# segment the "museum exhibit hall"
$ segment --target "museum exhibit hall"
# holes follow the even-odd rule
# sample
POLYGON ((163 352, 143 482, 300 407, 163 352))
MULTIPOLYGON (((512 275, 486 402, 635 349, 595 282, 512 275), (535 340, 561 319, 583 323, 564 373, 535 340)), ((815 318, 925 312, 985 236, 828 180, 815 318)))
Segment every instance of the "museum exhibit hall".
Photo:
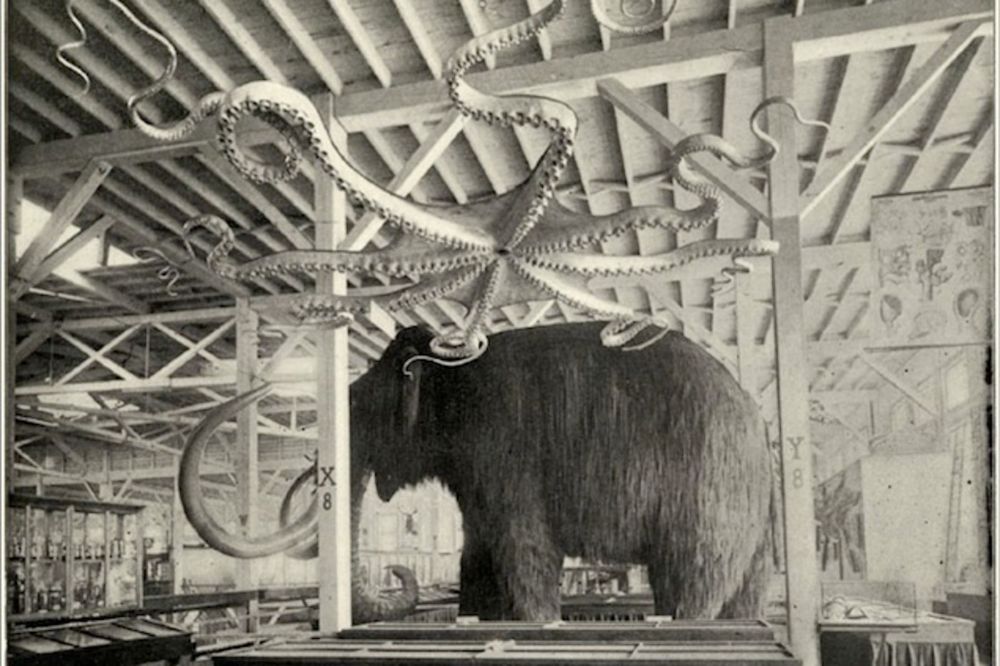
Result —
POLYGON ((719 666, 985 666, 994 663, 994 368, 996 272, 994 3, 984 0, 6 0, 3 271, 4 662, 11 665, 532 664, 719 666))

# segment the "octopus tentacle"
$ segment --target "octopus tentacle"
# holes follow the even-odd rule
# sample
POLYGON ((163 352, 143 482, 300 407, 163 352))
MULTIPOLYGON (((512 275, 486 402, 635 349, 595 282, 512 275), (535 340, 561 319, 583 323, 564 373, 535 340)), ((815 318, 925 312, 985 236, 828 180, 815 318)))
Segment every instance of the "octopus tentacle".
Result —
POLYGON ((560 16, 564 8, 563 0, 554 0, 524 20, 474 38, 459 48, 449 60, 446 67, 450 98, 457 109, 476 120, 483 120, 489 124, 546 127, 553 133, 554 139, 533 170, 543 176, 534 184, 535 191, 526 216, 520 221, 504 244, 508 248, 516 247, 540 220, 568 163, 571 154, 578 121, 576 114, 569 105, 552 99, 528 95, 495 96, 475 89, 464 80, 465 73, 474 65, 501 49, 508 48, 536 35, 548 24, 560 16))
POLYGON ((560 252, 524 257, 523 261, 533 266, 548 270, 587 276, 640 275, 648 275, 667 272, 701 259, 723 255, 744 256, 762 256, 776 254, 780 246, 776 241, 752 239, 718 239, 698 241, 670 251, 654 255, 630 256, 617 256, 601 254, 565 253, 560 252))
POLYGON ((828 131, 831 126, 821 121, 803 118, 794 100, 783 96, 774 96, 763 100, 750 115, 750 125, 752 133, 765 145, 765 150, 759 157, 745 157, 729 142, 716 135, 708 134, 696 134, 686 137, 675 146, 668 163, 668 169, 681 187, 706 198, 718 198, 720 194, 718 188, 697 176, 693 176, 687 169, 684 160, 688 156, 698 152, 708 152, 726 161, 732 166, 739 169, 756 168, 770 163, 778 153, 779 147, 776 141, 759 126, 760 113, 773 104, 783 104, 791 109, 797 122, 804 125, 820 127, 828 131))
POLYGON ((91 80, 87 72, 66 57, 65 52, 84 46, 87 41, 87 31, 74 10, 75 0, 68 0, 65 7, 67 14, 79 34, 80 38, 61 45, 56 49, 56 60, 83 80, 83 86, 81 92, 77 93, 76 97, 83 97, 90 91, 91 80))
POLYGON ((182 229, 186 235, 197 226, 205 226, 222 238, 209 254, 205 263, 225 278, 245 281, 279 274, 298 273, 310 273, 321 271, 376 273, 396 277, 406 277, 413 274, 438 273, 468 266, 483 265, 491 259, 485 254, 459 250, 401 254, 392 250, 371 253, 351 251, 299 250, 282 251, 250 260, 237 265, 228 260, 228 255, 235 243, 235 234, 226 222, 214 215, 203 215, 188 220, 182 229))
POLYGON ((297 139, 314 159, 320 168, 352 199, 394 225, 423 238, 456 248, 490 250, 496 245, 493 239, 481 231, 445 220, 430 207, 414 203, 386 190, 358 171, 336 147, 311 101, 301 92, 283 85, 266 81, 258 81, 242 85, 230 92, 219 116, 220 137, 224 154, 246 177, 257 177, 253 167, 249 167, 236 141, 235 127, 239 119, 248 115, 269 114, 294 129, 297 139))
POLYGON ((689 231, 703 227, 718 219, 721 202, 720 198, 709 198, 695 209, 681 210, 666 206, 641 206, 627 209, 611 214, 593 218, 589 225, 558 229, 547 229, 536 233, 531 240, 518 248, 519 254, 542 254, 560 251, 569 251, 589 246, 612 239, 632 230, 656 228, 678 231, 689 231))

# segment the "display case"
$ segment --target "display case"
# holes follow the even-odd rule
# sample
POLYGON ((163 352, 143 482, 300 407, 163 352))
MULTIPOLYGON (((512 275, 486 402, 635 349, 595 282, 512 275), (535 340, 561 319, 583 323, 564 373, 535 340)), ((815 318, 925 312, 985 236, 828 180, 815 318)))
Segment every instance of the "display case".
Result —
POLYGON ((143 546, 142 541, 142 506, 17 495, 11 495, 8 500, 9 514, 7 549, 7 606, 10 619, 36 614, 71 615, 95 609, 137 607, 142 603, 143 546))

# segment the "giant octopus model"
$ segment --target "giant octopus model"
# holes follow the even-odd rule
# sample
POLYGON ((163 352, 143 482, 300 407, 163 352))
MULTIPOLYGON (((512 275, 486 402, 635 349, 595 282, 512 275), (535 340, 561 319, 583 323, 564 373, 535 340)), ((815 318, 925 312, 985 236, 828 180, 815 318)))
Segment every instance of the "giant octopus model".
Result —
MULTIPOLYGON (((717 221, 723 203, 719 189, 692 173, 686 157, 704 150, 741 169, 765 164, 775 156, 778 145, 756 125, 761 110, 771 103, 788 104, 804 122, 790 99, 766 99, 751 115, 751 129, 767 146, 762 156, 749 160, 717 135, 691 135, 676 146, 667 165, 674 182, 703 199, 699 206, 684 211, 664 206, 635 207, 600 217, 571 211, 555 200, 555 189, 571 156, 578 120, 571 106, 558 100, 528 95, 496 96, 473 88, 464 78, 470 68, 500 50, 533 37, 563 11, 563 0, 555 0, 527 19, 469 40, 448 61, 446 78, 451 101, 464 115, 493 125, 546 127, 553 139, 526 180, 510 192, 463 206, 424 205, 398 196, 363 176, 334 144, 312 102, 299 91, 274 82, 258 81, 204 96, 187 117, 170 126, 156 126, 141 118, 139 104, 162 89, 173 75, 177 60, 174 46, 117 0, 110 1, 171 53, 164 75, 129 99, 129 116, 141 132, 165 142, 186 136, 207 116, 218 116, 218 138, 227 159, 251 182, 273 183, 294 178, 306 155, 350 197, 402 232, 387 248, 372 252, 301 250, 281 252, 236 265, 227 259, 235 236, 224 220, 208 215, 189 220, 185 229, 206 226, 222 237, 206 262, 227 279, 246 280, 283 273, 333 271, 420 278, 418 282, 378 296, 290 295, 287 301, 300 322, 341 325, 375 303, 392 312, 447 296, 471 310, 464 329, 431 337, 406 362, 433 354, 439 363, 453 365, 480 357, 486 349, 486 323, 494 307, 533 300, 554 299, 609 321, 599 332, 605 346, 624 346, 645 326, 667 327, 667 321, 595 295, 586 288, 589 276, 654 275, 667 282, 693 262, 708 263, 720 270, 747 270, 739 258, 775 254, 779 245, 764 239, 721 239, 696 242, 665 253, 642 256, 607 256, 600 252, 600 242, 645 227, 689 232, 717 221), (270 124, 290 147, 280 164, 263 163, 248 156, 237 143, 236 124, 249 115, 270 124)), ((759 611, 764 538, 760 536, 765 512, 760 486, 720 490, 727 522, 719 541, 700 543, 695 523, 677 544, 636 542, 634 556, 651 554, 650 548, 670 550, 678 563, 696 557, 695 586, 689 588, 665 562, 650 560, 651 576, 659 577, 656 610, 698 617, 759 611), (742 495, 752 501, 752 513, 730 521, 742 495), (728 560, 715 562, 728 547, 728 560), (742 534, 741 524, 758 531, 742 534)), ((673 427, 697 416, 692 432, 678 434, 680 462, 699 460, 705 474, 718 472, 723 484, 738 479, 762 481, 766 448, 753 406, 721 368, 711 369, 711 358, 673 337, 659 371, 637 363, 599 363, 640 377, 663 372, 677 382, 705 387, 702 404, 676 404, 658 427, 673 427), (742 463, 739 452, 751 441, 752 454, 742 463), (733 409, 720 405, 724 394, 733 409)), ((516 555, 516 533, 502 544, 470 542, 463 556, 463 606, 485 616, 551 619, 559 614, 550 579, 514 578, 499 581, 483 576, 509 548, 516 555), (543 585, 544 595, 537 599, 524 590, 530 583, 543 585)), ((196 472, 208 432, 239 409, 262 396, 260 390, 239 397, 205 419, 193 434, 186 453, 181 485, 187 516, 207 543, 237 557, 256 557, 298 547, 315 531, 317 506, 270 537, 249 541, 225 533, 203 509, 196 472)), ((397 569, 405 591, 397 598, 379 597, 355 586, 355 619, 404 613, 415 601, 415 583, 408 571, 397 569)), ((462 506, 469 536, 489 536, 490 526, 476 523, 476 517, 496 517, 476 501, 478 488, 463 490, 452 484, 462 506)), ((662 512, 690 492, 690 510, 700 508, 701 488, 676 486, 665 496, 649 500, 662 512)), ((581 549, 570 522, 564 522, 572 549, 560 543, 545 553, 545 571, 558 569, 556 553, 581 549)), ((592 398, 570 392, 562 409, 588 409, 592 398)), ((588 417, 613 421, 621 415, 602 403, 588 417)), ((658 468, 655 453, 636 457, 637 472, 658 468)), ((432 466, 405 478, 405 483, 450 471, 432 466)), ((407 429, 434 427, 434 413, 426 415, 411 402, 406 412, 429 417, 431 424, 408 424, 407 429)), ((397 384, 405 366, 389 354, 379 364, 394 369, 397 384)), ((481 392, 499 377, 495 372, 481 382, 469 382, 468 391, 481 392)), ((638 429, 654 410, 648 404, 632 413, 638 429)), ((646 388, 658 399, 683 386, 661 387, 655 382, 646 388)), ((588 478, 576 484, 567 470, 565 491, 587 488, 588 478)), ((603 373, 590 392, 612 393, 603 373)), ((359 472, 352 483, 355 499, 366 476, 359 472)), ((599 447, 625 440, 628 430, 617 439, 592 441, 599 447)), ((598 19, 615 26, 607 11, 593 10, 598 19)), ((644 521, 621 526, 636 530, 642 541, 644 521)), ((692 468, 675 472, 682 478, 699 478, 692 468)), ((534 422, 509 413, 507 424, 534 422)), ((562 389, 527 402, 553 400, 562 389)), ((517 359, 508 358, 496 368, 520 365, 517 359)), ((515 344, 510 349, 526 354, 530 348, 515 344)), ((634 384, 622 377, 621 391, 634 384)), ((636 347, 653 345, 661 334, 636 347)), ((624 534, 607 541, 625 543, 624 534)))
POLYGON ((274 82, 256 81, 204 96, 187 118, 167 127, 150 124, 139 113, 139 104, 164 87, 177 66, 173 44, 114 0, 135 23, 170 50, 170 63, 161 78, 129 99, 130 118, 142 133, 166 141, 182 138, 208 116, 218 115, 218 138, 226 157, 248 180, 269 184, 295 177, 306 154, 355 201, 404 232, 388 247, 374 252, 299 250, 280 252, 235 265, 226 258, 236 238, 224 220, 207 214, 188 221, 187 230, 206 225, 223 238, 206 259, 211 268, 233 280, 250 280, 282 273, 332 271, 420 278, 419 282, 379 296, 289 295, 288 306, 301 323, 345 322, 374 303, 391 312, 446 297, 470 308, 465 329, 437 336, 430 349, 441 357, 475 358, 485 349, 485 327, 493 308, 533 300, 555 299, 610 322, 601 333, 606 345, 622 345, 648 324, 666 328, 667 321, 593 294, 585 284, 591 276, 655 275, 666 282, 692 262, 710 262, 720 270, 747 269, 738 258, 774 254, 779 246, 771 240, 723 239, 699 241, 668 252, 643 256, 609 256, 601 253, 599 243, 630 231, 651 227, 689 232, 717 221, 723 202, 719 188, 692 174, 685 158, 705 150, 740 168, 759 166, 773 159, 778 147, 756 124, 761 109, 774 102, 795 106, 785 98, 766 99, 751 115, 751 130, 768 146, 761 157, 749 160, 716 135, 694 135, 677 144, 666 167, 678 185, 702 197, 702 204, 686 211, 664 206, 640 206, 597 217, 567 209, 554 198, 555 189, 571 156, 578 120, 570 105, 553 99, 527 95, 496 96, 474 89, 464 78, 469 69, 490 55, 534 36, 563 11, 563 0, 555 0, 525 20, 472 39, 458 50, 447 63, 447 84, 452 102, 465 116, 494 125, 546 127, 553 139, 527 179, 510 192, 463 206, 424 205, 399 196, 366 178, 349 161, 331 139, 316 108, 302 92, 274 82), (280 164, 266 164, 248 156, 237 143, 237 122, 250 115, 276 127, 291 148, 280 164))

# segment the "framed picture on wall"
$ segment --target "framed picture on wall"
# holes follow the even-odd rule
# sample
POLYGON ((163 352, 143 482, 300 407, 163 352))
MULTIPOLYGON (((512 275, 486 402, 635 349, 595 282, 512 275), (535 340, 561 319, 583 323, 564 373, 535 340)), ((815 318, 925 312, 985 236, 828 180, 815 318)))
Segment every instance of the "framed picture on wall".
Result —
POLYGON ((881 197, 872 199, 871 245, 875 272, 871 299, 872 339, 887 347, 989 343, 992 333, 993 302, 992 253, 995 215, 991 188, 983 187, 881 197))

